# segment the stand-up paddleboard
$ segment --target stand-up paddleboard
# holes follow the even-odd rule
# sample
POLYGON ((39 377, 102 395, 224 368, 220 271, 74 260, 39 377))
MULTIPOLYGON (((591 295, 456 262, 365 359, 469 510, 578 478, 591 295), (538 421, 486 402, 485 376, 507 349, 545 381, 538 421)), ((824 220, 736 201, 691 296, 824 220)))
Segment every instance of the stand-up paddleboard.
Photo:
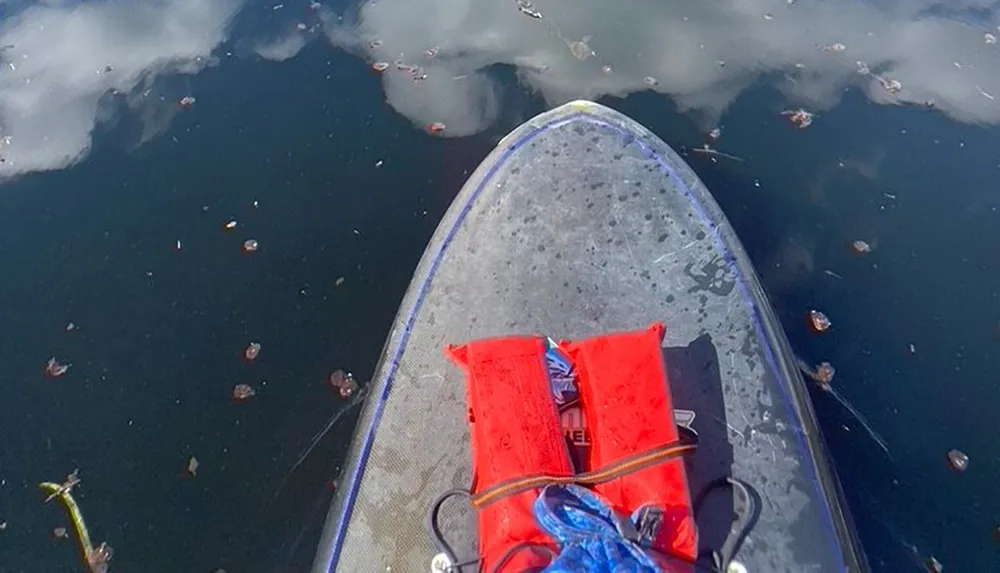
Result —
MULTIPOLYGON (((626 116, 592 102, 576 101, 535 117, 506 136, 472 175, 441 222, 422 259, 387 340, 322 537, 313 572, 429 572, 436 550, 425 528, 428 510, 442 491, 471 485, 471 465, 464 377, 443 355, 443 346, 488 337, 529 333, 574 340, 615 331, 643 329, 656 320, 665 324, 664 356, 679 423, 697 430, 700 444, 688 467, 692 494, 717 478, 732 476, 752 486, 757 498, 755 523, 734 557, 750 572, 868 571, 822 441, 806 391, 787 342, 741 244, 706 188, 681 158, 656 136, 626 116)), ((746 501, 729 494, 706 502, 698 516, 700 545, 713 550, 724 543, 732 525, 734 506, 746 501)), ((476 521, 472 509, 457 501, 443 509, 442 529, 457 552, 472 559, 477 552, 476 521)), ((568 438, 585 447, 587 436, 578 416, 568 410, 562 417, 568 438)))

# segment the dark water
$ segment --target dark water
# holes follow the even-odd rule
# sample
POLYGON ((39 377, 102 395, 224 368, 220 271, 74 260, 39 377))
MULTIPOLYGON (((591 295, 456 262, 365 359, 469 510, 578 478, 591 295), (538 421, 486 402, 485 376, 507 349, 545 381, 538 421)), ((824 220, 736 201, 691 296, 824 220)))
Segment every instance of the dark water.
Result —
POLYGON ((69 525, 66 515, 36 487, 79 468, 83 483, 74 490, 95 540, 115 547, 112 571, 301 571, 307 569, 354 421, 349 414, 285 482, 286 473, 317 430, 345 406, 324 381, 332 369, 346 368, 362 381, 372 373, 393 316, 426 241, 465 178, 504 133, 533 114, 574 97, 592 97, 634 116, 679 150, 702 146, 712 126, 724 130, 715 147, 746 161, 687 156, 742 237, 799 354, 808 362, 830 361, 837 367, 836 387, 887 441, 888 456, 831 397, 816 391, 813 399, 870 561, 875 571, 914 571, 932 554, 951 571, 992 571, 1000 558, 993 531, 1000 523, 996 356, 1000 345, 997 256, 1000 106, 1000 47, 988 40, 1000 22, 991 5, 971 6, 960 15, 933 4, 759 3, 694 8, 639 1, 631 5, 536 3, 541 22, 518 13, 516 3, 381 2, 364 7, 169 0, 139 8, 128 2, 0 3, 0 40, 5 64, 0 70, 0 135, 9 135, 0 166, 0 518, 0 571, 77 571, 83 568, 73 540, 52 540, 52 528, 69 525), (429 78, 418 82, 402 71, 374 74, 370 62, 400 59, 420 65, 429 78), (822 338, 809 334, 803 318, 810 307, 826 312, 835 326, 822 338), (812 127, 795 130, 779 112, 801 106, 818 113, 812 127), (970 468, 962 475, 948 471, 943 456, 953 446, 970 454, 970 468), (863 58, 874 73, 904 84, 896 95, 855 69, 863 58), (49 380, 42 372, 50 356, 72 365, 64 376, 49 380), (237 382, 256 387, 257 395, 238 405, 230 397, 237 382), (587 37, 592 55, 576 60, 569 44, 587 37), (873 252, 860 258, 847 248, 857 238, 873 244, 873 252), (433 120, 446 122, 444 137, 429 137, 421 128, 433 120), (253 340, 263 345, 258 360, 247 364, 242 351, 253 340), (242 253, 244 239, 260 241, 257 253, 242 253), (201 463, 194 478, 185 471, 191 455, 201 463), (419 53, 439 45, 433 60, 419 53))

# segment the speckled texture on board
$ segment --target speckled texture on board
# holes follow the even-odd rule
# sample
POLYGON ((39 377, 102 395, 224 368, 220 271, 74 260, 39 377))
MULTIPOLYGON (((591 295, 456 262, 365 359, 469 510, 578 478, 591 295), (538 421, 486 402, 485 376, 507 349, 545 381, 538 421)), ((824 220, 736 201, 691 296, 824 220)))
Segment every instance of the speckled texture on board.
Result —
MULTIPOLYGON (((676 406, 698 411, 694 426, 701 435, 701 446, 689 464, 691 490, 729 473, 750 483, 761 496, 761 517, 737 557, 752 571, 788 572, 861 570, 835 493, 828 500, 819 485, 838 491, 818 447, 814 418, 796 370, 781 360, 787 345, 782 334, 769 328, 770 310, 735 236, 697 177, 667 145, 639 125, 612 110, 591 104, 572 103, 537 117, 508 136, 473 175, 445 217, 416 272, 390 337, 351 451, 352 459, 360 454, 387 382, 389 386, 360 483, 352 477, 350 461, 323 538, 329 540, 353 488, 356 492, 337 571, 426 571, 435 552, 423 525, 433 499, 448 488, 468 486, 471 477, 463 377, 442 355, 443 345, 498 335, 540 333, 559 338, 581 338, 609 331, 643 328, 658 320, 667 326, 664 350, 676 406)), ((444 505, 444 530, 461 555, 475 556, 475 519, 462 500, 444 505)), ((728 529, 731 498, 707 504, 699 522, 702 545, 718 546, 728 529)))

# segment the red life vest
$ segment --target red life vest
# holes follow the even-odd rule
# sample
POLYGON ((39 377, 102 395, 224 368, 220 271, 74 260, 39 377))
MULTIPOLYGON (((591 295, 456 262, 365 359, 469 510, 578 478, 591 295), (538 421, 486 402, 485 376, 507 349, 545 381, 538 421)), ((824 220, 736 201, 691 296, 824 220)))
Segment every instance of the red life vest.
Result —
POLYGON ((662 353, 663 325, 655 324, 644 331, 612 334, 560 345, 575 364, 581 406, 591 445, 579 468, 575 468, 564 437, 545 362, 546 341, 539 337, 516 337, 484 340, 446 349, 446 355, 466 372, 473 465, 473 502, 478 510, 479 551, 487 572, 508 557, 502 571, 519 571, 547 566, 550 556, 541 552, 513 551, 519 546, 547 547, 555 552, 554 544, 535 522, 531 508, 542 486, 552 483, 586 483, 607 500, 616 511, 627 516, 643 506, 655 506, 663 512, 663 522, 651 544, 654 550, 693 562, 697 553, 697 536, 683 459, 675 454, 687 452, 679 440, 662 353))

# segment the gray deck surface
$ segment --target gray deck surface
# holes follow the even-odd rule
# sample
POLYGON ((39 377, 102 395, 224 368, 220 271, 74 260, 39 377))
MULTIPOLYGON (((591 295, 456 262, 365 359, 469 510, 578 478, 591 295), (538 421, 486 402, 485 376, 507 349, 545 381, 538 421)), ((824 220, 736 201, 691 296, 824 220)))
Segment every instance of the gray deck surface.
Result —
MULTIPOLYGON (((729 473, 752 484, 762 498, 761 517, 737 557, 752 572, 866 571, 839 500, 839 487, 826 461, 803 383, 790 360, 784 334, 772 328, 775 320, 740 244, 700 180, 668 146, 639 124, 612 110, 589 102, 573 102, 534 118, 505 138, 471 177, 438 228, 402 304, 360 421, 338 495, 331 509, 314 570, 428 572, 434 551, 423 523, 432 500, 447 488, 468 487, 471 476, 463 376, 442 357, 443 345, 508 334, 546 334, 556 338, 577 339, 610 331, 644 328, 656 320, 666 324, 665 354, 676 407, 697 410, 695 425, 702 442, 689 467, 692 490, 729 473)), ((458 501, 444 505, 445 529, 461 555, 476 555, 474 514, 458 501)), ((718 546, 729 527, 732 499, 709 503, 699 525, 702 546, 718 546)))

